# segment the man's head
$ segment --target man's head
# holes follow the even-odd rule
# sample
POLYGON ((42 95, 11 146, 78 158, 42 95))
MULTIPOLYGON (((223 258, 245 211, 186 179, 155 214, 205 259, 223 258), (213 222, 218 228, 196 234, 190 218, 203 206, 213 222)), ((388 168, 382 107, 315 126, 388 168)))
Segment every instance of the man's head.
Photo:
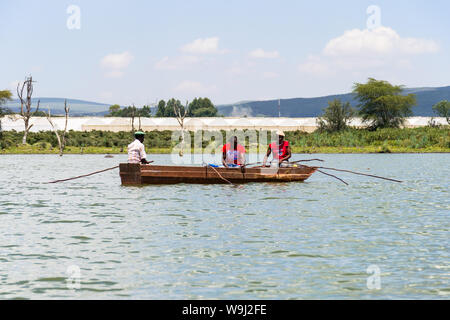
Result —
POLYGON ((277 130, 276 134, 278 135, 280 145, 284 140, 285 136, 285 135, 283 131, 281 130, 277 130))
POLYGON ((135 131, 135 135, 134 133, 136 139, 137 139, 141 142, 143 142, 144 141, 145 133, 141 131, 137 131, 136 133, 135 131))

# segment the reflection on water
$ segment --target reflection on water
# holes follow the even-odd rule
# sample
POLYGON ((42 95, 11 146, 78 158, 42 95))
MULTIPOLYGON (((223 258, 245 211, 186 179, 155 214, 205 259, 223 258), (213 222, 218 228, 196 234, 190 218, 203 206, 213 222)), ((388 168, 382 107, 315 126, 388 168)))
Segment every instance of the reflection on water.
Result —
MULTIPOLYGON (((413 155, 378 155, 320 155, 329 166, 383 175, 404 180, 402 184, 346 174, 337 174, 351 184, 347 187, 335 179, 317 173, 304 183, 278 184, 247 184, 238 189, 227 185, 189 185, 121 187, 118 170, 64 183, 46 185, 42 182, 74 176, 113 166, 126 158, 122 155, 109 159, 94 155, 66 155, 61 158, 52 155, 0 156, 0 298, 72 298, 95 299, 112 298, 187 299, 275 299, 386 298, 448 298, 450 293, 449 236, 449 154, 413 155), (371 265, 379 266, 381 290, 369 290, 367 268, 371 265)), ((150 156, 160 164, 167 163, 171 157, 164 155, 150 156)), ((309 158, 298 155, 293 158, 309 158)))

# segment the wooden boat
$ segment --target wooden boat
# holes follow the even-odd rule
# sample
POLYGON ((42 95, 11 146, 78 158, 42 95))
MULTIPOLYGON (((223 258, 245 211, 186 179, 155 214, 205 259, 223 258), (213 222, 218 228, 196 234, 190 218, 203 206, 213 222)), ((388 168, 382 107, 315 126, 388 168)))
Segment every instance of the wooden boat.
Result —
POLYGON ((208 166, 170 166, 133 164, 123 163, 119 166, 122 185, 162 184, 190 183, 201 184, 221 184, 230 182, 235 183, 260 182, 284 182, 303 181, 309 178, 318 168, 302 166, 285 168, 237 168, 215 168, 208 166))

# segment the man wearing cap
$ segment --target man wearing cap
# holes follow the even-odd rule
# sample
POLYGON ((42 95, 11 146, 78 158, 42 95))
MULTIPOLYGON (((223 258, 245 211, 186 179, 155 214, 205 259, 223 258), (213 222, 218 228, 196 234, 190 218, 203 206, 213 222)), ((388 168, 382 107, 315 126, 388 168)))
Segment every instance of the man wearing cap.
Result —
POLYGON ((277 142, 273 142, 269 145, 266 156, 264 158, 263 163, 263 167, 267 166, 266 165, 267 160, 271 153, 273 154, 273 159, 278 161, 280 167, 281 166, 286 166, 288 163, 288 161, 291 157, 291 151, 288 140, 284 140, 285 136, 284 132, 280 130, 279 129, 276 133, 278 136, 278 144, 277 142))
POLYGON ((145 133, 141 131, 137 131, 136 133, 135 131, 135 138, 136 138, 132 143, 128 145, 128 163, 137 163, 146 164, 150 163, 146 160, 146 156, 145 147, 143 143, 145 133))

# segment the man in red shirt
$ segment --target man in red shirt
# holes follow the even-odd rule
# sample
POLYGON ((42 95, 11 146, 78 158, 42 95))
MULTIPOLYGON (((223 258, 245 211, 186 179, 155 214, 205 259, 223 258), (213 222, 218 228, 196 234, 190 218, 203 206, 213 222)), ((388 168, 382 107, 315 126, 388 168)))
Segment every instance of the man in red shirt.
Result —
POLYGON ((263 167, 267 166, 266 165, 267 160, 271 153, 273 154, 273 159, 278 161, 279 165, 279 166, 286 165, 288 161, 291 157, 291 151, 288 140, 284 140, 285 136, 284 132, 278 129, 277 134, 279 138, 279 139, 278 143, 274 142, 271 143, 268 148, 266 156, 264 158, 263 163, 263 167))
POLYGON ((230 140, 230 142, 226 144, 222 147, 222 163, 226 168, 233 167, 241 166, 245 164, 245 153, 246 151, 243 145, 238 144, 238 140, 236 136, 233 136, 230 140))

